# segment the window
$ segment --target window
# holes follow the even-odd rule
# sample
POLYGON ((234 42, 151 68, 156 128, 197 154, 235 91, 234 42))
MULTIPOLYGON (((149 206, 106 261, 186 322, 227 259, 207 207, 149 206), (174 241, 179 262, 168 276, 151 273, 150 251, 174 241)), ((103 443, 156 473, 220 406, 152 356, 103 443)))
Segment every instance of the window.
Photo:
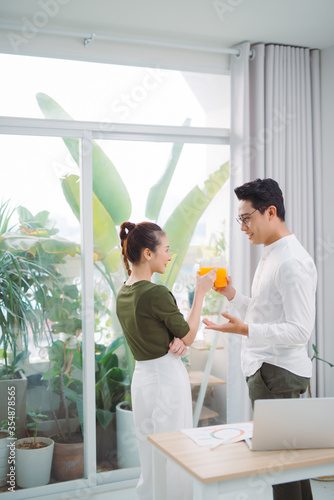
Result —
POLYGON ((36 101, 36 94, 43 93, 50 96, 61 105, 72 119, 98 122, 102 124, 106 122, 158 125, 170 125, 181 126, 188 117, 192 127, 210 127, 229 128, 230 104, 230 78, 226 75, 211 75, 150 68, 130 67, 93 63, 0 54, 3 73, 1 101, 2 116, 39 118, 43 116, 36 101))
MULTIPOLYGON (((2 96, 5 118, 1 118, 1 130, 6 133, 0 137, 3 168, 0 192, 4 214, 13 209, 9 226, 0 225, 7 234, 1 250, 9 248, 16 254, 40 259, 35 276, 41 280, 31 285, 29 298, 39 316, 41 331, 27 333, 29 355, 21 365, 28 379, 27 408, 45 414, 64 405, 61 394, 65 395, 66 406, 73 414, 73 431, 81 424, 86 428, 96 422, 97 435, 84 437, 98 446, 85 458, 89 463, 88 474, 95 475, 94 457, 104 482, 135 478, 138 470, 126 468, 137 464, 126 463, 117 438, 115 409, 119 402, 128 397, 131 363, 115 313, 115 294, 125 277, 117 239, 119 222, 113 223, 103 201, 95 196, 111 172, 116 173, 119 184, 129 201, 126 218, 135 222, 146 219, 155 220, 164 227, 174 212, 193 189, 197 189, 185 208, 184 230, 187 234, 182 249, 175 247, 180 242, 174 234, 175 222, 170 227, 171 250, 178 258, 176 274, 169 273, 163 278, 175 295, 182 313, 188 313, 196 268, 201 257, 226 252, 229 212, 228 167, 229 77, 98 64, 1 55, 6 81, 2 96), (151 189, 167 171, 173 172, 161 205, 157 211, 146 212, 151 189), (83 407, 82 395, 95 398, 97 413, 90 407, 83 407), (97 165, 102 165, 103 177, 96 175, 97 165), (82 263, 82 255, 92 255, 91 261, 82 263), (91 174, 93 178, 92 191, 89 187, 91 174), (90 288, 89 283, 94 284, 94 297, 90 288), (37 121, 45 115, 49 121, 37 121), (81 356, 86 351, 86 362, 81 356)), ((224 387, 209 392, 208 399, 219 421, 224 421, 224 387)), ((224 305, 208 295, 204 313, 216 315, 224 305)), ((199 352, 190 350, 185 362, 196 367, 206 362, 199 352)), ((46 420, 42 416, 37 433, 42 434, 46 420)), ((63 480, 52 471, 52 483, 59 483, 63 480)), ((126 448, 133 446, 133 439, 129 434, 126 448)), ((198 337, 205 339, 202 330, 198 337)))

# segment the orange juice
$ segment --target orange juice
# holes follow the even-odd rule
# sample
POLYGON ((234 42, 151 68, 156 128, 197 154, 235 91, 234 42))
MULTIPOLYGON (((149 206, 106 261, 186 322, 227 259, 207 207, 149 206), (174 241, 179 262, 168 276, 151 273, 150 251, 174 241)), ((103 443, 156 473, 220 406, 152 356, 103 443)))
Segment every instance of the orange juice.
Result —
POLYGON ((227 274, 226 267, 217 267, 217 277, 214 284, 216 285, 214 286, 218 288, 221 287, 225 287, 227 284, 227 278, 226 280, 227 274))
POLYGON ((199 273, 202 277, 204 275, 213 269, 214 269, 214 266, 210 267, 200 267, 199 269, 199 273))
MULTIPOLYGON (((227 275, 226 267, 217 267, 217 275, 216 279, 214 283, 215 287, 219 288, 220 287, 225 287, 227 283, 226 277, 227 275)), ((199 274, 202 276, 207 273, 213 269, 214 269, 214 266, 210 267, 200 267, 199 270, 199 274)))

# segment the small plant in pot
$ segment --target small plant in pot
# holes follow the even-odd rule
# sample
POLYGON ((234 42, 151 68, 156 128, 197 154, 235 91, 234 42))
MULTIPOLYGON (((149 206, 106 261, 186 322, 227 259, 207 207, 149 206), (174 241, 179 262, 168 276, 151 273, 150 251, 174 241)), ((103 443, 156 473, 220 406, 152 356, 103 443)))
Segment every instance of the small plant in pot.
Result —
POLYGON ((64 481, 83 477, 84 473, 84 459, 83 436, 83 432, 72 432, 70 425, 70 407, 74 405, 80 410, 79 416, 82 416, 82 380, 72 377, 72 372, 75 366, 81 373, 82 363, 82 359, 79 344, 75 339, 68 338, 66 341, 58 340, 53 343, 50 349, 50 358, 51 366, 49 372, 45 373, 44 378, 50 379, 50 385, 53 391, 60 394, 60 404, 64 412, 65 420, 64 418, 65 426, 61 426, 55 413, 54 415, 59 432, 49 437, 55 441, 55 445, 52 469, 53 474, 57 480, 64 481))
POLYGON ((28 412, 36 418, 33 422, 27 424, 27 429, 33 431, 33 437, 19 439, 16 442, 15 458, 16 462, 16 482, 18 487, 26 488, 48 484, 50 480, 52 460, 54 447, 54 442, 51 438, 39 437, 37 435, 39 421, 47 416, 40 413, 40 409, 28 412))

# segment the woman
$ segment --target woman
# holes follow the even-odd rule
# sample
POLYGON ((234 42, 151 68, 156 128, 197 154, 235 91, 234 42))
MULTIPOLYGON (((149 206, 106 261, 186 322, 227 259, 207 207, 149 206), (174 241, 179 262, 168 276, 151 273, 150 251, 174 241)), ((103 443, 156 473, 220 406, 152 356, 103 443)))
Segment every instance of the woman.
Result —
MULTIPOLYGON (((141 500, 152 500, 152 469, 150 445, 146 435, 157 432, 165 432, 192 427, 192 405, 189 378, 181 357, 194 340, 198 329, 202 305, 206 292, 212 288, 216 275, 215 269, 201 277, 197 275, 197 281, 193 305, 186 322, 177 306, 173 295, 165 286, 152 283, 151 279, 154 272, 163 274, 170 259, 168 237, 158 225, 148 222, 137 223, 123 222, 120 229, 120 236, 124 263, 129 277, 118 293, 116 311, 127 341, 136 362, 131 388, 132 405, 141 465, 141 474, 137 487, 137 498, 141 500)), ((168 499, 190 498, 191 484, 171 463, 167 472, 167 481, 168 499)))

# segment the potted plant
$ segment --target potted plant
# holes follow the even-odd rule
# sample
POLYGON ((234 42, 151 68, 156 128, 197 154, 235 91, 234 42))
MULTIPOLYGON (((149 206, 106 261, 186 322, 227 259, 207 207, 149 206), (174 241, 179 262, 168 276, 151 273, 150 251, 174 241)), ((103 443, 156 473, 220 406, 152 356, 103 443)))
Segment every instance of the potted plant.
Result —
MULTIPOLYGON (((35 282, 31 272, 31 263, 24 257, 8 250, 0 252, 0 325, 1 335, 0 340, 1 352, 0 377, 0 401, 7 401, 9 388, 15 391, 16 413, 18 420, 18 438, 25 435, 24 426, 26 410, 26 401, 27 381, 22 368, 28 357, 28 333, 30 329, 41 332, 41 323, 32 300, 31 289, 35 282)), ((3 404, 0 409, 0 419, 4 420, 7 415, 7 405, 3 404)))
MULTIPOLYGON (((101 462, 106 461, 113 466, 115 465, 116 451, 116 419, 115 415, 116 405, 123 400, 126 390, 129 386, 129 381, 126 370, 119 367, 119 360, 115 352, 124 342, 123 337, 116 340, 108 346, 96 343, 95 362, 97 441, 97 459, 101 462)), ((69 415, 69 407, 73 402, 80 410, 82 403, 82 382, 72 376, 72 367, 81 369, 82 364, 81 349, 81 342, 71 343, 58 340, 53 343, 50 352, 50 360, 52 364, 50 371, 51 380, 53 391, 60 392, 62 405, 65 409, 65 414, 69 415)), ((83 433, 72 433, 69 427, 69 419, 65 418, 66 426, 59 425, 59 432, 51 437, 55 442, 53 465, 53 473, 56 479, 61 481, 83 477, 83 433), (66 463, 71 462, 72 470, 66 463)), ((79 416, 83 412, 79 411, 79 416)))
MULTIPOLYGON (((0 401, 7 401, 9 388, 14 388, 16 405, 15 409, 19 422, 18 436, 24 436, 25 405, 27 385, 27 381, 21 369, 28 356, 26 337, 23 335, 23 342, 19 342, 20 346, 18 348, 18 338, 23 332, 27 333, 27 325, 31 322, 37 329, 39 325, 32 305, 27 293, 29 279, 28 272, 29 267, 26 261, 7 249, 0 252, 0 351, 1 355, 0 374, 0 401)), ((5 239, 7 232, 13 230, 10 221, 14 210, 9 208, 9 200, 0 205, 0 241, 5 239)), ((5 420, 7 416, 7 404, 2 404, 0 408, 0 420, 5 420)))
POLYGON ((126 391, 129 387, 129 378, 127 374, 127 370, 120 368, 118 356, 115 351, 124 344, 124 338, 121 337, 114 340, 111 344, 107 346, 100 344, 95 344, 95 374, 96 406, 97 458, 100 462, 106 461, 113 466, 116 465, 117 452, 116 449, 116 409, 118 404, 124 400, 126 391))
POLYGON ((72 372, 76 367, 81 375, 82 363, 82 359, 80 349, 80 345, 76 338, 68 337, 66 341, 60 340, 54 341, 49 351, 50 367, 44 376, 50 383, 50 390, 60 394, 60 404, 61 408, 64 413, 64 419, 60 420, 54 411, 55 421, 58 429, 57 433, 50 436, 55 441, 54 453, 52 467, 52 472, 56 479, 60 481, 64 481, 83 477, 84 473, 84 459, 83 434, 81 430, 73 433, 70 424, 70 406, 79 408, 82 403, 82 382, 80 378, 74 377, 72 372))
MULTIPOLYGON (((2 402, 6 400, 9 385, 15 387, 16 397, 16 413, 18 417, 18 437, 23 436, 26 410, 26 390, 27 382, 21 370, 29 355, 28 345, 30 336, 36 345, 40 337, 48 334, 48 326, 46 312, 46 298, 50 294, 49 290, 61 288, 61 274, 57 271, 56 266, 62 263, 67 255, 76 255, 78 245, 54 236, 58 232, 48 218, 48 212, 41 212, 34 217, 23 206, 16 209, 20 222, 20 229, 15 226, 10 226, 9 222, 14 211, 8 209, 8 201, 0 206, 0 351, 1 355, 0 374, 0 397, 2 402)), ((6 418, 6 405, 1 405, 0 412, 0 419, 6 418)))
POLYGON ((37 437, 37 432, 40 419, 47 417, 40 413, 40 409, 30 412, 35 418, 34 422, 27 424, 27 429, 33 430, 33 437, 26 438, 22 438, 16 441, 15 459, 16 471, 16 485, 22 488, 25 488, 44 485, 49 483, 51 474, 51 468, 54 445, 53 439, 42 437, 37 437))

